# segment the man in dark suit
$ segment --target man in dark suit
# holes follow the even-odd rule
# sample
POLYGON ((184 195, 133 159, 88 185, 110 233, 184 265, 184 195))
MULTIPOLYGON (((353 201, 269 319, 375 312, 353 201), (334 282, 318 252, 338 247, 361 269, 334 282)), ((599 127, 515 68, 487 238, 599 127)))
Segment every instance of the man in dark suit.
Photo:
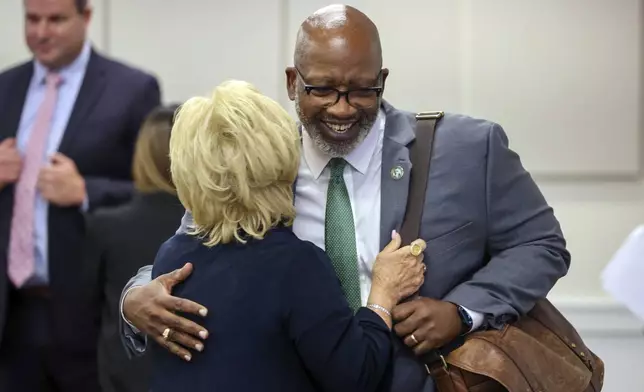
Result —
POLYGON ((97 54, 88 42, 87 31, 92 14, 86 0, 24 0, 26 41, 35 59, 0 73, 0 391, 97 391, 96 350, 99 306, 90 294, 95 283, 86 272, 81 256, 84 231, 83 212, 105 205, 118 204, 129 199, 132 193, 131 166, 134 144, 143 118, 161 102, 158 82, 154 77, 97 54))
MULTIPOLYGON (((419 298, 396 306, 393 311, 397 335, 391 377, 383 386, 384 390, 395 392, 435 392, 433 381, 416 355, 427 353, 479 328, 498 328, 528 312, 568 270, 570 258, 558 221, 516 153, 509 148, 506 134, 499 124, 458 114, 446 114, 437 123, 427 192, 420 224, 420 236, 428 243, 424 253, 427 273, 419 298)), ((382 99, 389 70, 384 68, 379 35, 376 27, 368 17, 351 6, 333 5, 315 12, 301 26, 295 47, 294 66, 286 69, 288 96, 294 101, 302 127, 302 159, 295 190, 296 216, 293 229, 298 236, 328 250, 338 242, 350 242, 339 259, 349 268, 359 268, 353 283, 360 286, 363 304, 371 282, 371 268, 377 252, 385 246, 393 229, 400 230, 409 194, 410 176, 413 172, 409 150, 415 139, 415 114, 397 109, 382 99), (342 179, 348 181, 344 193, 355 221, 342 226, 342 235, 327 235, 330 210, 326 197, 332 197, 329 161, 339 157, 346 162, 342 179)), ((150 267, 143 267, 124 289, 122 296, 124 323, 122 333, 131 353, 143 352, 147 344, 141 333, 187 361, 199 355, 195 347, 217 350, 216 344, 208 346, 208 331, 175 311, 185 311, 210 318, 224 317, 189 301, 170 296, 172 286, 183 280, 192 271, 189 266, 151 280, 150 267)), ((191 216, 187 213, 180 231, 185 232, 189 227, 191 216)))

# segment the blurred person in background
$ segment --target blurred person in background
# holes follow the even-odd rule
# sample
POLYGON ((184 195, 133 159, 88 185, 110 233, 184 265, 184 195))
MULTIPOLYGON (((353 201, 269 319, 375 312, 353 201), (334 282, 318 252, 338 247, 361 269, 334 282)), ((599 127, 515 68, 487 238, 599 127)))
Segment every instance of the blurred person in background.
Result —
POLYGON ((34 59, 0 73, 0 391, 98 391, 96 352, 99 307, 91 302, 91 288, 83 266, 82 243, 85 234, 83 212, 105 205, 120 204, 132 196, 131 166, 135 140, 143 119, 160 101, 160 90, 155 77, 100 55, 93 48, 87 35, 92 13, 87 0, 24 0, 25 39, 34 59))
MULTIPOLYGON (((181 202, 194 215, 194 223, 187 233, 178 233, 162 245, 154 262, 153 277, 176 270, 188 259, 194 263, 194 274, 177 289, 177 294, 202 304, 219 317, 208 318, 206 326, 217 341, 191 364, 154 345, 152 391, 280 392, 285 391, 376 391, 391 359, 391 311, 398 302, 416 291, 424 279, 423 241, 400 248, 400 236, 391 232, 388 246, 376 257, 371 289, 365 306, 348 302, 328 256, 311 242, 298 239, 291 227, 295 214, 293 188, 300 161, 300 139, 296 123, 280 105, 243 81, 228 81, 217 87, 211 97, 194 97, 182 105, 173 128, 170 144, 171 172, 181 202)), ((338 158, 332 165, 342 165, 338 158)), ((124 261, 115 256, 113 262, 124 261)))
POLYGON ((185 211, 178 198, 170 174, 169 145, 171 127, 177 105, 156 108, 148 117, 141 128, 135 150, 133 171, 136 194, 130 202, 121 206, 99 209, 87 217, 86 266, 94 266, 97 279, 96 287, 102 303, 101 322, 98 351, 99 377, 104 392, 145 392, 149 390, 149 356, 136 357, 130 362, 120 342, 119 332, 119 301, 121 290, 128 280, 142 265, 143 260, 154 259, 160 245, 174 234, 185 211))

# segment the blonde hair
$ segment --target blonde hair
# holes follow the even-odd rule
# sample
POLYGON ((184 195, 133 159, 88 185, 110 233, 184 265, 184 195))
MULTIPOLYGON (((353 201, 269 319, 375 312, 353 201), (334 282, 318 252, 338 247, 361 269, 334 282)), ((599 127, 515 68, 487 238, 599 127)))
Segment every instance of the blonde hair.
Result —
POLYGON ((234 241, 245 243, 245 236, 261 239, 269 229, 281 223, 291 225, 295 215, 292 187, 298 171, 300 156, 300 139, 296 123, 280 105, 260 92, 251 84, 241 81, 227 81, 217 87, 210 98, 194 97, 183 104, 178 111, 172 131, 170 142, 171 173, 181 203, 192 213, 194 226, 188 233, 203 237, 207 246, 234 241))
POLYGON ((141 193, 165 192, 176 195, 175 189, 170 172, 169 143, 173 118, 178 105, 157 107, 148 115, 143 123, 136 142, 132 170, 135 187, 141 193))

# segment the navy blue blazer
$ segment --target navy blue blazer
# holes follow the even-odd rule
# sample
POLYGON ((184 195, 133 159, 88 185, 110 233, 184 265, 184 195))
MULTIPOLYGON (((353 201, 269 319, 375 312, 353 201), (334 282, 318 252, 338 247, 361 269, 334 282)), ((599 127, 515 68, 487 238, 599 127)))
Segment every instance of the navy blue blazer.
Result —
MULTIPOLYGON (((130 199, 133 193, 131 169, 134 146, 142 122, 152 109, 160 104, 160 90, 156 77, 100 55, 92 51, 80 89, 58 150, 73 160, 85 181, 90 209, 122 203, 130 199)), ((50 205, 48 211, 48 255, 50 288, 52 292, 53 318, 51 328, 55 340, 72 352, 95 353, 100 306, 91 295, 95 282, 88 278, 82 255, 85 226, 84 216, 78 207, 64 208, 50 205)), ((33 72, 33 62, 29 61, 0 73, 0 140, 16 136, 24 103, 33 72)), ((4 327, 11 284, 7 278, 6 267, 15 186, 9 185, 0 190, 0 338, 4 327)))
POLYGON ((156 344, 150 346, 153 361, 152 392, 175 391, 266 391, 284 392, 331 391, 376 391, 387 370, 392 354, 391 333, 382 319, 368 308, 362 308, 354 315, 343 294, 340 283, 326 254, 310 242, 299 240, 289 228, 280 227, 269 231, 264 240, 251 240, 246 244, 233 243, 207 248, 198 238, 184 234, 176 235, 162 245, 154 263, 152 274, 153 278, 181 267, 187 260, 193 263, 194 271, 187 280, 174 288, 174 295, 192 300, 207 307, 210 316, 205 319, 189 316, 209 330, 204 351, 194 356, 189 364, 156 344))

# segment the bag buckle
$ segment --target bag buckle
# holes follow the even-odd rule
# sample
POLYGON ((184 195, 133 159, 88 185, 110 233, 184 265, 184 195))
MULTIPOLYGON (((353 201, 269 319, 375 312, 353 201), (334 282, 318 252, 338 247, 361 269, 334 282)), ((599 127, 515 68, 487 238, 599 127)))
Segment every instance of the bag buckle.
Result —
MULTIPOLYGON (((446 361, 443 355, 439 353, 438 357, 439 357, 442 364, 442 368, 446 373, 448 370, 448 366, 446 361)), ((430 369, 427 363, 424 363, 424 365, 428 374, 431 376, 432 374, 430 369)))
POLYGON ((416 118, 417 120, 438 119, 442 118, 444 116, 444 112, 442 111, 428 111, 424 112, 420 112, 416 114, 416 118))

